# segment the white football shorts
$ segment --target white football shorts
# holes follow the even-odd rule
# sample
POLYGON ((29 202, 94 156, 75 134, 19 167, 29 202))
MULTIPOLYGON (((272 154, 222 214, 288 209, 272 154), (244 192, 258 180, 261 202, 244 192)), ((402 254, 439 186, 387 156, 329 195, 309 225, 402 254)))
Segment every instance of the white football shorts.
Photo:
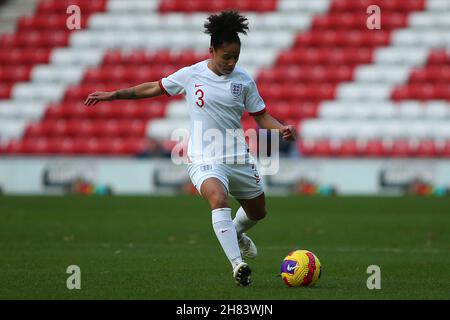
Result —
POLYGON ((202 163, 198 164, 188 164, 188 171, 191 181, 198 191, 200 193, 202 183, 207 179, 213 177, 219 179, 224 185, 229 193, 236 199, 253 199, 260 195, 264 192, 260 175, 255 164, 245 164, 202 163))

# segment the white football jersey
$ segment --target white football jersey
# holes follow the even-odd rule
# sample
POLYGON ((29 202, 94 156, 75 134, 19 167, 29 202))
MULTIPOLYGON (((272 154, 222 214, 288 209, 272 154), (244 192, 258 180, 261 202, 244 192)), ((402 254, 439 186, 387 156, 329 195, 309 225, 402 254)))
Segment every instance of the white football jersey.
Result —
POLYGON ((216 162, 227 163, 253 163, 254 160, 249 151, 244 135, 240 120, 245 110, 253 116, 265 113, 265 104, 259 94, 255 83, 251 76, 237 65, 231 74, 219 76, 207 67, 209 59, 196 64, 183 68, 167 77, 160 80, 159 84, 168 96, 183 94, 188 104, 190 117, 190 135, 187 155, 192 163, 216 162))

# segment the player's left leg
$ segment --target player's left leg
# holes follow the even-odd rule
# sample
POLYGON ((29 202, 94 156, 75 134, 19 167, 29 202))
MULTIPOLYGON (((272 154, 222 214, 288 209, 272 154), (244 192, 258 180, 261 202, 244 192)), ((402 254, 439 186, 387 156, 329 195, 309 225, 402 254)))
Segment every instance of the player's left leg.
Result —
POLYGON ((265 196, 263 192, 262 194, 254 198, 250 199, 237 199, 241 206, 238 210, 234 219, 233 220, 236 230, 239 244, 241 252, 244 257, 252 259, 256 258, 257 254, 257 249, 255 245, 245 232, 254 226, 260 220, 264 218, 267 214, 265 202, 265 196))
POLYGON ((234 219, 234 222, 238 236, 238 240, 242 234, 254 226, 258 221, 263 219, 267 214, 265 200, 265 196, 263 192, 262 194, 252 199, 236 199, 240 204, 241 206, 238 210, 234 219))
POLYGON ((262 185, 262 180, 258 172, 256 164, 251 164, 236 165, 228 167, 230 180, 230 192, 241 205, 237 212, 233 222, 236 228, 241 254, 246 258, 254 259, 257 255, 257 249, 253 242, 245 233, 248 230, 254 226, 257 222, 265 217, 267 213, 266 208, 264 191, 262 185))
POLYGON ((246 231, 255 225, 260 220, 264 218, 267 214, 264 191, 262 185, 262 180, 257 168, 256 164, 249 163, 251 164, 236 165, 227 167, 229 171, 229 184, 230 192, 233 196, 241 205, 236 214, 234 221, 237 230, 238 238, 246 231))

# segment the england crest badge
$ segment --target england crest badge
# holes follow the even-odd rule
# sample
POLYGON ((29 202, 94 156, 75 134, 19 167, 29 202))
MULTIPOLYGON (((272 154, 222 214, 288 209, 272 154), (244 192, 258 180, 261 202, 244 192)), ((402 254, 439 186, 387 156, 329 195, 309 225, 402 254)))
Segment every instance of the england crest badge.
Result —
POLYGON ((241 94, 243 89, 243 85, 239 83, 232 82, 230 86, 230 90, 233 96, 237 97, 241 94))

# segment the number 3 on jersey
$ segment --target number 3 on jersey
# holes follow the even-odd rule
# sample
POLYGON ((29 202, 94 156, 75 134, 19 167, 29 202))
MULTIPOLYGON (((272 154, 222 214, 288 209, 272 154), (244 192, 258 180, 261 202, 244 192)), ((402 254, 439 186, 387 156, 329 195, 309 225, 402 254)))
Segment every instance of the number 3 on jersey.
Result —
POLYGON ((195 91, 195 95, 197 96, 197 100, 196 102, 197 106, 201 108, 203 107, 205 103, 203 99, 204 95, 204 91, 201 89, 199 89, 195 91))

